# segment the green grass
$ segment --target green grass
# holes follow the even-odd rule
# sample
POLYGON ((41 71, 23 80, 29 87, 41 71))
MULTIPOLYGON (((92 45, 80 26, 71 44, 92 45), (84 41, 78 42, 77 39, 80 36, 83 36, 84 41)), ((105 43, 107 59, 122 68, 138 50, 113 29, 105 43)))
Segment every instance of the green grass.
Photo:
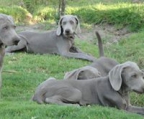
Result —
MULTIPOLYGON (((95 119, 93 118, 102 119, 130 119, 128 118, 135 119, 140 119, 144 118, 138 115, 127 113, 113 108, 101 107, 97 106, 87 107, 80 107, 51 105, 40 105, 31 101, 31 98, 35 90, 38 85, 49 77, 54 77, 58 79, 63 79, 64 73, 91 63, 89 62, 76 59, 70 59, 55 55, 38 55, 23 53, 18 53, 13 55, 7 56, 5 58, 2 76, 3 78, 3 84, 0 103, 1 110, 0 111, 1 119, 9 119, 10 116, 13 119, 32 119, 32 117, 37 119, 41 119, 41 118, 45 119, 49 118, 50 119, 74 119, 72 118, 78 119, 82 118, 87 119, 95 119)), ((143 48, 144 44, 144 32, 133 34, 130 38, 122 40, 117 44, 113 44, 109 46, 105 46, 105 54, 109 57, 114 58, 120 62, 124 62, 128 60, 137 62, 140 67, 144 69, 144 58, 143 54, 144 50, 143 48)), ((98 57, 98 47, 86 41, 79 41, 77 38, 76 45, 86 52, 98 57)), ((131 100, 132 104, 142 106, 143 108, 144 102, 144 95, 138 95, 134 93, 131 93, 131 100)))
MULTIPOLYGON (((68 71, 90 64, 90 62, 80 60, 76 59, 70 59, 55 55, 38 55, 23 53, 16 53, 13 55, 5 56, 4 65, 2 74, 3 80, 3 86, 1 90, 0 105, 0 119, 144 119, 140 115, 128 113, 124 111, 111 108, 98 106, 82 107, 70 106, 48 105, 40 105, 30 100, 36 88, 39 84, 45 80, 50 77, 54 77, 60 80, 63 79, 64 74, 68 71)), ((105 55, 111 58, 115 59, 121 63, 128 60, 136 62, 140 67, 144 69, 144 55, 143 57, 144 49, 144 35, 143 24, 144 4, 131 4, 131 0, 127 0, 127 3, 123 0, 89 0, 89 3, 85 0, 73 0, 68 2, 66 14, 77 14, 83 24, 88 26, 97 23, 101 23, 101 24, 105 22, 114 25, 119 29, 125 26, 129 27, 135 31, 139 32, 134 34, 127 38, 120 41, 120 42, 109 45, 106 45, 107 39, 104 43, 105 55)), ((18 0, 0 0, 1 5, 0 12, 12 15, 17 23, 20 24, 24 22, 26 14, 32 11, 34 18, 41 22, 44 21, 46 26, 45 29, 49 29, 56 26, 49 26, 50 22, 54 22, 57 18, 56 13, 56 6, 55 1, 49 3, 50 7, 42 3, 38 5, 31 4, 33 8, 19 7, 20 1, 18 0)), ((98 50, 97 46, 93 44, 86 41, 76 39, 76 45, 85 52, 89 53, 96 57, 99 57, 98 50)), ((144 95, 139 95, 135 93, 131 93, 131 101, 133 105, 144 106, 144 95)), ((29 3, 36 0, 25 0, 29 3)))
MULTIPOLYGON (((106 0, 101 1, 99 0, 92 0, 88 3, 85 1, 81 1, 83 0, 78 1, 74 0, 75 1, 69 1, 68 0, 65 14, 72 14, 76 15, 80 18, 81 22, 82 23, 93 24, 100 24, 104 23, 109 24, 116 26, 116 28, 120 29, 127 26, 127 28, 131 31, 138 31, 142 29, 143 29, 144 23, 144 3, 138 4, 131 3, 131 0, 127 0, 127 3, 123 0, 119 0, 113 1, 115 0, 110 0, 109 2, 106 0)), ((57 11, 58 5, 59 4, 55 1, 49 1, 47 6, 47 1, 39 2, 41 1, 34 0, 28 1, 30 0, 24 0, 26 4, 19 8, 20 2, 15 1, 17 2, 12 1, 8 2, 9 3, 3 2, 1 3, 4 3, 0 5, 0 11, 1 13, 5 13, 13 16, 15 19, 17 23, 21 23, 25 22, 28 23, 33 21, 34 22, 41 22, 46 21, 57 22, 59 18, 57 11), (27 18, 28 14, 32 13, 33 19, 32 17, 30 22, 27 18), (7 3, 8 4, 10 6, 6 7, 7 3)))
POLYGON ((141 116, 133 114, 128 114, 123 111, 115 110, 117 109, 107 108, 103 108, 98 106, 86 107, 64 106, 48 105, 36 105, 30 102, 27 103, 23 102, 12 103, 7 102, 1 106, 5 109, 1 110, 0 109, 0 114, 2 119, 9 119, 10 117, 13 119, 34 119, 32 118, 39 119, 130 119, 143 119, 141 116), (2 115, 6 114, 5 115, 5 116, 2 115))
POLYGON ((129 60, 137 62, 140 67, 143 68, 144 68, 144 58, 143 54, 144 50, 143 45, 144 47, 144 40, 143 35, 144 37, 144 32, 142 31, 143 32, 133 34, 130 38, 125 39, 127 40, 122 40, 122 41, 116 44, 111 46, 111 47, 105 49, 107 50, 111 53, 109 54, 110 56, 112 52, 112 54, 115 54, 115 58, 119 60, 120 61, 125 62, 123 61, 129 60))

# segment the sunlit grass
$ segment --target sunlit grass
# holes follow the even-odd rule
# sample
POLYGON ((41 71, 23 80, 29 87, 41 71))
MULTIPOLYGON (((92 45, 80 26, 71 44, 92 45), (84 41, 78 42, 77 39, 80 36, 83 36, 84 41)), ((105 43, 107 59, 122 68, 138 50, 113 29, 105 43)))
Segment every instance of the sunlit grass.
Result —
MULTIPOLYGON (((3 84, 1 92, 0 105, 0 119, 140 119, 144 118, 136 114, 132 114, 112 108, 95 106, 85 107, 70 106, 48 105, 40 105, 35 103, 30 100, 36 88, 39 84, 45 80, 50 77, 54 77, 59 80, 63 79, 64 74, 68 71, 90 64, 91 62, 75 59, 70 58, 70 59, 56 55, 37 55, 25 53, 16 53, 12 55, 5 56, 4 65, 2 74, 3 80, 3 84)), ((105 56, 116 59, 120 63, 130 60, 136 62, 140 67, 144 69, 144 55, 143 57, 144 49, 144 33, 143 28, 144 8, 144 4, 132 4, 131 0, 127 0, 127 3, 123 0, 89 0, 89 2, 82 0, 73 0, 68 2, 67 8, 66 10, 66 14, 74 14, 78 16, 82 24, 81 26, 91 30, 91 25, 98 23, 104 23, 102 22, 110 23, 113 25, 119 25, 122 27, 130 24, 134 30, 140 31, 125 39, 124 39, 117 43, 109 45, 105 45, 108 41, 107 38, 104 42, 105 56), (137 26, 142 27, 141 31, 137 26)), ((51 7, 41 4, 38 6, 34 6, 35 10, 33 14, 33 18, 43 23, 45 31, 52 28, 56 28, 55 24, 57 19, 56 9, 57 3, 54 7, 51 2, 50 5, 51 7)), ((17 8, 14 10, 10 10, 13 5, 19 5, 20 0, 0 0, 1 6, 9 6, 4 11, 0 9, 2 13, 5 12, 13 16, 19 24, 23 23, 24 18, 24 13, 19 11, 17 8)), ((99 58, 98 49, 96 45, 86 41, 90 39, 81 40, 78 38, 76 38, 76 45, 85 52, 99 58)), ((144 106, 144 95, 139 95, 131 92, 131 101, 133 105, 144 106)), ((94 39, 94 43, 98 40, 94 39)))
MULTIPOLYGON (((49 77, 54 77, 60 80, 63 79, 64 74, 68 71, 90 64, 90 62, 80 60, 76 59, 70 59, 56 55, 38 55, 23 53, 18 53, 9 56, 5 56, 5 58, 2 76, 3 78, 3 84, 0 103, 1 108, 0 113, 2 119, 9 119, 9 116, 14 119, 22 119, 35 117, 39 119, 49 117, 50 119, 65 118, 69 119, 73 118, 77 119, 82 118, 87 118, 91 119, 95 118, 110 119, 117 119, 115 118, 125 119, 129 118, 133 119, 137 118, 138 119, 142 119, 142 117, 138 115, 132 114, 127 113, 123 111, 119 111, 115 109, 100 107, 95 106, 89 107, 69 107, 53 105, 40 105, 35 103, 31 101, 31 98, 34 93, 35 89, 38 85, 49 77)), ((143 48, 144 44, 144 36, 143 32, 140 32, 131 36, 130 38, 122 40, 117 44, 113 44, 109 46, 105 47, 105 55, 109 57, 114 58, 121 63, 128 60, 132 61, 137 62, 140 67, 144 69, 144 58, 143 54, 144 50, 143 48)), ((81 41, 77 39, 75 44, 84 51, 97 57, 98 57, 98 50, 97 46, 86 41, 81 41)), ((131 96, 131 100, 132 104, 142 106, 143 108, 144 102, 144 95, 138 95, 132 92, 131 96)))

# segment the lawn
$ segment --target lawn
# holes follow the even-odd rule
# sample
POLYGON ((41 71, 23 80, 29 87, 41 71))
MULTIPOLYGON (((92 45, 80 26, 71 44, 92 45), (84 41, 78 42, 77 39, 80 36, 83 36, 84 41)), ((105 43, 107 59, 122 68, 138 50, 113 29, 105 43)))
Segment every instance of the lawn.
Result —
MULTIPOLYGON (((40 105, 36 103, 31 101, 31 97, 32 97, 37 86, 43 81, 50 77, 54 77, 59 80, 63 79, 64 74, 68 71, 90 64, 91 62, 75 59, 70 59, 56 55, 42 55, 36 54, 38 55, 23 53, 17 53, 10 55, 6 55, 5 57, 2 75, 3 81, 3 85, 1 90, 0 107, 0 119, 143 119, 143 117, 139 115, 135 114, 128 113, 124 111, 106 107, 96 106, 98 105, 86 107, 69 106, 51 105, 43 105, 45 104, 40 105)), ((111 45, 106 45, 106 41, 104 42, 105 54, 107 56, 115 59, 119 62, 122 63, 126 61, 134 61, 139 65, 141 69, 144 69, 144 55, 143 57, 144 49, 144 30, 138 30, 137 32, 133 32, 128 38, 121 39, 119 42, 110 44, 111 45)), ((76 37, 76 45, 86 52, 96 57, 99 57, 98 52, 98 47, 94 44, 83 39, 83 41, 76 37)), ((135 93, 131 93, 131 101, 133 105, 144 106, 144 95, 139 95, 135 93)), ((108 6, 123 2, 125 0, 101 0, 101 3, 105 4, 108 6)), ((80 0, 76 2, 69 1, 72 7, 77 7, 78 3, 82 6, 86 5, 86 0, 80 0)), ((16 5, 19 2, 15 0, 14 1, 6 0, 0 0, 3 5, 12 4, 16 5)), ((100 3, 100 0, 90 0, 88 4, 100 3)), ((130 0, 128 1, 130 5, 130 0)))

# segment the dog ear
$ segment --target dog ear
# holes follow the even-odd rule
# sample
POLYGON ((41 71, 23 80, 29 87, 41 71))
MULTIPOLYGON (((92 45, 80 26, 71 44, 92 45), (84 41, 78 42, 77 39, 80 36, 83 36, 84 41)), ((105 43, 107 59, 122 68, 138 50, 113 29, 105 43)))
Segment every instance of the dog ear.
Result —
POLYGON ((122 77, 121 76, 124 66, 120 64, 121 65, 116 65, 109 73, 109 75, 108 73, 110 83, 112 87, 115 91, 117 91, 121 88, 122 82, 122 77))
POLYGON ((79 69, 77 69, 66 73, 64 77, 64 79, 69 80, 73 79, 71 80, 77 80, 78 79, 79 69))
POLYGON ((58 23, 58 27, 56 33, 56 35, 60 36, 62 33, 62 29, 63 31, 61 24, 63 17, 64 16, 62 16, 59 21, 58 23))
POLYGON ((121 88, 122 83, 122 79, 121 74, 122 76, 122 70, 123 72, 124 68, 131 67, 138 69, 139 69, 139 68, 136 63, 129 61, 126 62, 122 64, 116 65, 109 73, 109 75, 108 73, 110 83, 113 89, 117 91, 121 88))
POLYGON ((9 20, 13 23, 14 23, 14 20, 12 16, 9 15, 7 16, 9 20))
POLYGON ((80 23, 78 17, 76 16, 74 16, 75 19, 77 24, 76 31, 76 33, 81 33, 80 23))
POLYGON ((79 72, 78 77, 79 80, 88 79, 97 78, 101 76, 101 74, 96 68, 89 66, 84 66, 86 67, 81 68, 79 72))
POLYGON ((67 72, 64 77, 64 79, 68 79, 68 80, 72 79, 76 80, 87 79, 100 77, 101 75, 99 71, 97 69, 90 66, 86 66, 72 71, 71 72, 67 72))

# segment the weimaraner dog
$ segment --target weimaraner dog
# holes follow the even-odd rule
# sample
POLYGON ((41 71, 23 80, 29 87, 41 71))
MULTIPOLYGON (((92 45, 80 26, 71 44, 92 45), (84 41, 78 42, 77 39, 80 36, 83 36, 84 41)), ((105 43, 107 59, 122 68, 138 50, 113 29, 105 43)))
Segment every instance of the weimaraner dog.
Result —
POLYGON ((96 32, 96 33, 98 40, 98 44, 99 50, 100 58, 99 58, 90 65, 91 66, 95 68, 97 68, 97 69, 101 74, 101 76, 106 76, 112 68, 118 64, 119 64, 117 61, 111 58, 105 57, 104 54, 103 46, 101 38, 98 32, 96 32))
POLYGON ((12 17, 8 15, 2 14, 0 14, 0 89, 2 85, 2 80, 1 76, 2 68, 3 60, 5 53, 5 46, 10 46, 18 43, 20 39, 19 38, 19 37, 15 31, 15 27, 16 27, 15 25, 12 17))
POLYGON ((100 76, 104 76, 108 75, 109 71, 115 66, 119 64, 116 60, 112 59, 113 58, 104 57, 104 53, 102 41, 100 36, 98 32, 96 32, 97 38, 98 38, 98 42, 99 52, 100 58, 99 58, 91 64, 88 67, 87 66, 79 68, 66 73, 64 77, 64 79, 69 79, 67 80, 73 79, 82 80, 94 78, 98 78, 96 77, 98 76, 96 72, 96 75, 92 75, 92 70, 93 72, 95 67, 95 71, 96 69, 99 75, 100 76), (87 67, 87 70, 86 68, 87 67))
POLYGON ((9 52, 24 51, 32 53, 41 54, 56 54, 67 57, 72 58, 77 58, 90 61, 94 61, 95 59, 94 57, 82 52, 81 50, 75 47, 74 42, 74 38, 76 33, 80 32, 80 25, 79 20, 76 16, 70 15, 65 15, 61 17, 59 21, 57 30, 56 31, 44 32, 34 32, 26 31, 19 33, 19 35, 21 38, 20 43, 19 41, 18 45, 8 47, 5 52, 9 52))
POLYGON ((144 115, 144 107, 140 107, 132 106, 130 103, 129 91, 133 91, 137 93, 144 93, 144 81, 143 79, 144 75, 142 71, 139 68, 136 63, 129 61, 126 62, 121 64, 116 65, 114 68, 112 68, 107 76, 94 79, 84 80, 57 80, 53 78, 51 80, 47 80, 44 82, 37 88, 35 93, 33 97, 33 101, 36 101, 37 103, 58 104, 62 104, 66 105, 73 104, 78 104, 83 106, 86 105, 98 105, 105 106, 114 107, 118 109, 126 110, 126 111, 139 114, 144 115))
POLYGON ((91 66, 84 66, 86 67, 79 68, 72 71, 66 73, 64 77, 65 80, 83 80, 95 78, 101 77, 101 75, 99 71, 95 68, 91 66))

